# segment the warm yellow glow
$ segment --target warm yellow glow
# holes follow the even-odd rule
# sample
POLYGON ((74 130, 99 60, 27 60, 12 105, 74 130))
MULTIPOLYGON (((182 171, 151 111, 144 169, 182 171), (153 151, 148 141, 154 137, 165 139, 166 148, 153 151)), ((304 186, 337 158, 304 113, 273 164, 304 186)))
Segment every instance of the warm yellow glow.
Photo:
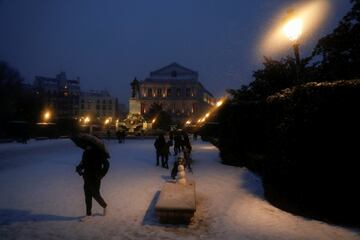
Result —
POLYGON ((204 118, 208 118, 210 115, 209 111, 208 114, 207 112, 204 118))
POLYGON ((201 121, 201 119, 197 119, 199 120, 196 122, 200 123, 201 121))
POLYGON ((155 117, 152 121, 152 125, 153 124, 156 122, 156 118, 155 117))
POLYGON ((217 102, 216 105, 218 107, 220 107, 223 103, 223 101, 221 100, 217 102))
POLYGON ((110 120, 108 119, 106 119, 104 123, 105 125, 109 124, 110 120))
POLYGON ((89 119, 91 118, 87 116, 86 118, 85 116, 84 122, 85 124, 89 123, 91 119, 89 119))
POLYGON ((302 33, 303 27, 303 20, 299 18, 295 18, 290 20, 284 25, 283 30, 283 31, 287 37, 290 41, 294 41, 298 40, 302 33))
POLYGON ((189 125, 191 124, 191 120, 187 120, 189 121, 185 121, 187 122, 184 124, 189 125))
POLYGON ((289 40, 293 41, 297 40, 301 35, 301 44, 305 44, 308 39, 316 37, 318 38, 321 36, 314 36, 325 20, 330 11, 330 5, 331 1, 325 0, 314 0, 310 1, 298 1, 301 3, 292 3, 285 5, 283 9, 273 19, 269 19, 269 25, 263 27, 268 30, 260 40, 257 55, 257 57, 262 58, 266 56, 278 57, 283 55, 285 51, 290 51, 289 40), (289 9, 294 10, 289 15, 289 9))
POLYGON ((203 122, 207 119, 203 118, 202 117, 201 122, 203 122))
POLYGON ((44 117, 44 121, 48 121, 51 117, 51 112, 50 111, 46 111, 44 114, 43 119, 44 117))

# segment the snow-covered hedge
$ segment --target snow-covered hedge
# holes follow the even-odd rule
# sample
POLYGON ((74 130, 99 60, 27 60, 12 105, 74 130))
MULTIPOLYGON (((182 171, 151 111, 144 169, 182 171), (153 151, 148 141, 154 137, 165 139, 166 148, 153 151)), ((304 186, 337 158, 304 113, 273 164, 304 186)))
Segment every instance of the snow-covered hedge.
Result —
POLYGON ((360 159, 360 113, 360 80, 327 82, 318 83, 314 82, 284 90, 267 98, 266 103, 250 102, 227 106, 220 117, 219 144, 222 159, 226 163, 244 165, 263 176, 266 197, 275 205, 293 212, 332 221, 355 223, 359 226, 360 200, 356 191, 360 178, 358 163, 360 159))

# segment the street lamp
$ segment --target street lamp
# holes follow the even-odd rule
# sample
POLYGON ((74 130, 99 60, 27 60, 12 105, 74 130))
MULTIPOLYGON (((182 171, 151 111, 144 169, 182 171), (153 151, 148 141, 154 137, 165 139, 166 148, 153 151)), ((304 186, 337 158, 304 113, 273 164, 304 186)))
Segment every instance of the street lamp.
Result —
POLYGON ((283 27, 283 31, 287 38, 293 43, 293 47, 295 56, 296 64, 296 77, 297 83, 299 83, 300 71, 300 64, 301 66, 300 59, 300 53, 299 48, 300 44, 298 40, 302 34, 303 30, 303 22, 301 18, 292 16, 293 11, 292 10, 288 12, 289 17, 288 15, 289 20, 287 21, 283 27))
POLYGON ((44 123, 45 122, 46 122, 50 120, 51 116, 51 112, 50 111, 46 111, 43 116, 44 123))

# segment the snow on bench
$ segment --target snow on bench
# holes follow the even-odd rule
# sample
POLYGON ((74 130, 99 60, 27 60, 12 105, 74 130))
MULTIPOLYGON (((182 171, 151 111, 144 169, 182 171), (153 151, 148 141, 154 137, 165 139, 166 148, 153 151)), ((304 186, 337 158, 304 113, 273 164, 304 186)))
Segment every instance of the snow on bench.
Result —
POLYGON ((159 218, 161 223, 183 223, 188 224, 193 216, 196 210, 195 182, 189 180, 186 184, 182 184, 174 182, 167 182, 162 189, 157 203, 155 207, 156 214, 159 218))

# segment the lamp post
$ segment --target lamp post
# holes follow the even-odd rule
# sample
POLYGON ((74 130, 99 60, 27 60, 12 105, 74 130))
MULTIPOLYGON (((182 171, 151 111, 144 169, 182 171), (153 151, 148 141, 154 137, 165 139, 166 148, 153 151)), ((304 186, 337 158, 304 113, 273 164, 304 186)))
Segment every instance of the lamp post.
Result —
MULTIPOLYGON (((293 46, 296 64, 296 80, 298 84, 300 80, 300 68, 301 64, 300 59, 300 49, 299 51, 300 46, 299 39, 302 34, 303 25, 303 21, 298 17, 292 17, 287 21, 283 27, 283 31, 288 39, 292 42, 293 46)), ((288 13, 291 14, 293 12, 291 11, 288 13)))

